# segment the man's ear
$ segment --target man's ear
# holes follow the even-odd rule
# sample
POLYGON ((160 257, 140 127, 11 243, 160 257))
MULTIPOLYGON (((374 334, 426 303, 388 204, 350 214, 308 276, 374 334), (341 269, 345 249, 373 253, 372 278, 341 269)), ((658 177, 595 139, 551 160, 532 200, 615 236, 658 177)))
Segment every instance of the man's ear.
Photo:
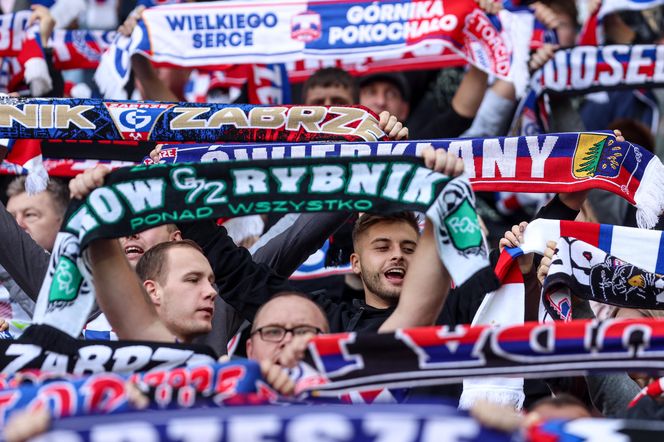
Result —
POLYGON ((246 342, 246 351, 247 357, 248 359, 252 359, 253 352, 252 341, 251 336, 246 342))
POLYGON ((350 256, 350 261, 352 270, 354 274, 360 275, 361 273, 361 265, 359 255, 356 253, 352 253, 350 256))
POLYGON ((170 234, 170 241, 180 241, 183 239, 180 230, 176 230, 170 234))
POLYGON ((143 282, 143 284, 149 298, 154 306, 159 306, 161 303, 161 297, 160 292, 158 289, 158 283, 153 280, 147 280, 143 282))

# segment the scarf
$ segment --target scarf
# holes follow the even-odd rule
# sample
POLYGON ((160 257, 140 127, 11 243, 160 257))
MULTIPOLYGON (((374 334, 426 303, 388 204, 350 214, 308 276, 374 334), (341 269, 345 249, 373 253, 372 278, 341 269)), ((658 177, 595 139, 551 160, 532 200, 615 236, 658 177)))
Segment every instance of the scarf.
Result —
MULTIPOLYGON (((524 240, 519 247, 505 249, 500 256, 495 269, 496 274, 503 284, 500 289, 486 298, 476 317, 487 317, 499 313, 500 309, 491 305, 495 302, 499 303, 504 302, 510 305, 523 305, 523 279, 516 260, 519 256, 530 253, 544 254, 547 241, 559 241, 563 237, 572 237, 615 257, 622 261, 628 262, 648 272, 664 273, 664 234, 660 231, 653 231, 635 228, 580 222, 537 219, 527 225, 524 235, 524 240)), ((571 320, 571 297, 550 296, 546 299, 557 301, 547 303, 547 311, 554 312, 552 316, 571 320)))
POLYGON ((634 407, 638 401, 645 397, 658 398, 664 395, 664 378, 658 378, 642 389, 629 403, 628 408, 634 407))
MULTIPOLYGON (((632 228, 580 222, 537 219, 527 225, 522 244, 515 248, 506 248, 500 256, 495 271, 501 282, 501 287, 485 297, 473 320, 473 325, 488 324, 516 325, 522 323, 524 318, 525 290, 523 278, 516 259, 523 254, 533 253, 544 254, 547 241, 558 241, 560 237, 569 236, 580 239, 605 251, 647 269, 664 268, 664 245, 661 232, 632 228)), ((522 379, 496 379, 464 380, 464 390, 460 402, 465 409, 481 398, 488 399, 494 402, 515 404, 519 409, 524 398, 522 390, 523 383, 522 379)), ((571 303, 562 299, 557 304, 549 306, 564 316, 571 314, 571 303)))
MULTIPOLYGON (((621 307, 640 309, 664 309, 664 276, 642 269, 575 238, 561 237, 559 241, 547 276, 543 285, 543 304, 549 314, 554 319, 568 321, 572 319, 572 295, 588 300, 621 307), (563 311, 561 305, 570 306, 563 311)), ((632 243, 634 250, 641 252, 641 244, 643 240, 632 243)), ((664 241, 660 239, 660 252, 664 258, 664 241)), ((664 259, 658 270, 664 273, 664 259)), ((637 253, 630 253, 631 257, 637 253)))
POLYGON ((0 101, 0 137, 13 138, 92 140, 175 141, 215 142, 220 140, 253 142, 258 141, 296 141, 353 140, 376 141, 385 137, 374 114, 364 107, 280 106, 228 105, 216 104, 110 101, 94 99, 55 99, 46 101, 38 99, 18 99, 3 97, 0 101))
POLYGON ((439 254, 457 286, 468 284, 469 289, 486 291, 495 288, 495 278, 488 262, 487 250, 474 209, 474 196, 465 178, 459 177, 452 179, 423 167, 420 160, 405 157, 398 164, 385 157, 356 159, 336 158, 315 161, 309 160, 255 161, 247 168, 221 163, 144 166, 117 170, 106 177, 105 186, 95 189, 83 203, 72 205, 65 216, 65 221, 57 238, 35 310, 34 321, 58 327, 73 336, 78 336, 94 303, 94 292, 89 265, 83 257, 83 251, 90 242, 100 238, 117 238, 158 225, 254 214, 300 212, 352 211, 375 212, 406 210, 425 212, 434 223, 439 254))
POLYGON ((353 76, 357 77, 386 72, 402 72, 416 70, 435 70, 465 66, 467 63, 466 59, 448 47, 431 44, 400 54, 376 57, 367 56, 361 59, 315 60, 311 59, 294 61, 286 63, 290 83, 302 83, 319 69, 332 66, 341 68, 353 76))
POLYGON ((161 410, 148 413, 128 413, 122 416, 97 416, 54 420, 50 430, 43 437, 49 440, 66 438, 88 442, 102 437, 108 440, 121 434, 127 440, 145 440, 146 434, 154 440, 169 441, 253 441, 268 440, 276 442, 297 441, 345 441, 362 442, 395 441, 425 442, 439 439, 439 434, 445 434, 445 442, 508 442, 517 436, 484 427, 476 420, 444 403, 420 404, 348 406, 330 404, 323 407, 316 407, 306 404, 285 406, 229 407, 223 409, 161 410))
POLYGON ((42 45, 38 23, 28 27, 28 21, 31 15, 31 11, 20 11, 16 13, 0 15, 0 27, 3 31, 0 40, 0 57, 15 58, 19 69, 13 68, 11 74, 13 78, 7 80, 11 83, 17 83, 23 80, 30 86, 30 93, 35 96, 40 96, 52 89, 52 84, 42 45))
POLYGON ((555 56, 531 77, 528 91, 519 104, 510 132, 514 134, 532 134, 546 132, 549 126, 548 119, 549 109, 542 97, 548 93, 583 94, 598 90, 608 90, 618 88, 658 87, 664 83, 664 45, 636 45, 578 46, 556 51, 555 56))
POLYGON ((132 387, 142 392, 149 401, 146 410, 165 409, 183 409, 206 406, 220 406, 247 403, 255 404, 266 403, 269 398, 276 396, 262 379, 258 362, 239 359, 232 362, 201 365, 164 370, 155 370, 129 375, 109 372, 83 376, 59 376, 52 373, 33 372, 21 373, 7 379, 7 386, 0 393, 0 425, 6 424, 11 415, 18 411, 45 407, 55 420, 66 417, 125 413, 137 410, 131 401, 132 387))
POLYGON ((361 58, 369 54, 373 57, 412 51, 429 43, 447 47, 487 72, 525 84, 528 76, 526 66, 532 23, 532 14, 513 14, 501 10, 500 19, 487 16, 473 0, 465 0, 422 2, 406 1, 395 4, 371 3, 367 1, 340 2, 335 0, 303 1, 285 3, 262 0, 250 2, 239 1, 190 5, 169 5, 146 9, 130 38, 119 36, 103 56, 94 79, 106 97, 123 97, 122 87, 129 79, 131 54, 139 53, 162 65, 214 68, 219 65, 262 62, 279 63, 312 58, 320 59, 361 58))
POLYGON ((25 188, 28 194, 34 194, 46 189, 49 177, 47 170, 44 166, 43 161, 40 140, 30 139, 11 139, 8 145, 8 153, 4 161, 9 164, 14 166, 16 174, 27 174, 25 188))
POLYGON ((210 102, 223 103, 235 103, 241 96, 245 88, 247 104, 277 105, 291 102, 291 90, 286 69, 283 64, 254 64, 252 65, 233 65, 224 70, 206 71, 193 70, 184 88, 184 96, 187 102, 204 103, 210 102))
POLYGON ((353 390, 362 390, 456 383, 463 379, 485 376, 515 376, 536 377, 580 375, 593 372, 656 370, 664 368, 661 353, 664 349, 664 322, 650 319, 605 320, 583 320, 549 323, 529 322, 519 325, 490 326, 486 325, 476 326, 459 325, 452 329, 447 326, 426 327, 400 330, 389 334, 351 332, 317 336, 310 343, 305 361, 316 370, 298 379, 296 391, 307 391, 321 397, 332 396, 353 390))
POLYGON ((83 340, 76 339, 55 328, 44 325, 30 325, 18 340, 0 339, 0 371, 5 375, 10 375, 23 370, 38 370, 58 375, 69 373, 79 375, 108 372, 125 373, 141 372, 156 369, 165 370, 184 365, 189 366, 215 362, 214 353, 207 346, 132 341, 131 342, 83 340))
POLYGON ((660 422, 650 419, 640 418, 617 420, 619 419, 595 419, 585 418, 566 421, 562 420, 554 420, 538 423, 529 427, 526 431, 525 439, 534 442, 551 442, 584 441, 597 440, 635 442, 651 442, 659 440, 664 429, 660 422))
POLYGON ((170 146, 162 151, 162 161, 168 163, 178 162, 223 161, 312 157, 358 156, 362 157, 375 155, 416 156, 428 145, 453 152, 464 160, 465 171, 475 191, 501 191, 551 193, 576 191, 599 188, 615 193, 637 206, 637 221, 641 227, 653 227, 664 210, 664 168, 658 158, 639 146, 626 142, 618 143, 612 134, 598 132, 594 133, 569 133, 534 136, 499 138, 435 140, 396 142, 319 144, 266 144, 252 145, 170 146))
POLYGON ((664 3, 662 0, 602 0, 601 5, 593 14, 589 16, 580 33, 578 40, 578 45, 591 45, 596 46, 600 44, 604 41, 603 30, 601 26, 603 18, 608 15, 616 12, 628 10, 633 11, 640 11, 656 7, 664 3))
MULTIPOLYGON (((84 171, 99 165, 103 165, 113 170, 122 167, 126 167, 136 165, 136 162, 119 160, 75 159, 47 158, 43 158, 42 163, 49 177, 72 178, 84 171)), ((0 164, 0 175, 26 175, 30 172, 25 168, 6 161, 0 164)))
POLYGON ((116 37, 116 31, 86 30, 79 29, 73 30, 55 29, 47 44, 53 51, 53 63, 55 68, 59 70, 82 69, 97 69, 102 55, 116 37))

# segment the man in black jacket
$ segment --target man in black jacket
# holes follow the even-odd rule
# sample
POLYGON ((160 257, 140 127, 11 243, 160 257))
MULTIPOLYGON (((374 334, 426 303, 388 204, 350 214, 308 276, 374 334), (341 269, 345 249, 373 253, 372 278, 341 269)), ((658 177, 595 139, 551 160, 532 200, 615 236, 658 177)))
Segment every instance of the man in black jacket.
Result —
MULTIPOLYGON (((322 307, 328 318, 331 332, 354 331, 386 331, 401 327, 432 325, 441 309, 449 287, 449 276, 440 262, 434 241, 432 228, 427 221, 423 236, 420 240, 416 229, 409 232, 408 248, 414 251, 417 246, 418 263, 413 265, 416 253, 412 253, 402 259, 403 270, 397 279, 403 280, 401 293, 409 292, 404 302, 403 296, 395 296, 390 306, 360 300, 335 302, 323 294, 311 294, 312 299, 322 307), (416 275, 406 279, 408 267, 416 275)), ((183 236, 199 243, 209 260, 216 275, 224 272, 228 277, 217 281, 220 286, 220 296, 248 321, 253 322, 257 310, 271 298, 265 289, 257 290, 252 278, 259 278, 265 282, 264 287, 273 287, 276 294, 280 276, 255 266, 239 266, 232 269, 225 268, 225 260, 229 251, 226 247, 221 247, 217 237, 222 234, 213 230, 205 231, 199 228, 184 232, 183 236), (226 291, 221 287, 232 280, 236 288, 232 291, 226 291)), ((423 150, 423 156, 428 167, 451 176, 459 176, 463 170, 463 162, 457 157, 442 150, 430 149, 423 150)), ((400 236, 403 225, 399 224, 394 226, 400 236)), ((240 255, 240 251, 229 252, 240 255)), ((391 271, 389 277, 393 276, 391 271)))

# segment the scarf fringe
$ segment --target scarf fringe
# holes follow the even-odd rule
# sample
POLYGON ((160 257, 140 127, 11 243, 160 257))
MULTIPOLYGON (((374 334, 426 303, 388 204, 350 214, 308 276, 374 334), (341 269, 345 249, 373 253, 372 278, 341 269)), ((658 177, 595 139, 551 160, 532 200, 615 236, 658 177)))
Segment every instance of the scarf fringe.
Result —
POLYGON ((653 158, 646 167, 639 186, 634 196, 637 209, 636 215, 638 227, 652 229, 659 222, 659 217, 664 211, 664 166, 657 158, 653 158))
MULTIPOLYGON (((107 56, 102 56, 98 67, 93 77, 103 97, 111 99, 117 99, 126 100, 128 97, 125 88, 126 80, 118 77, 118 76, 113 65, 114 61, 114 57, 107 56)), ((108 51, 114 50, 113 48, 109 48, 108 51)), ((118 37, 122 39, 127 37, 118 37)))
POLYGON ((32 160, 29 165, 27 164, 24 166, 28 171, 25 184, 25 189, 29 196, 46 190, 49 180, 49 176, 44 166, 40 156, 32 160))
POLYGON ((484 401, 496 404, 512 407, 517 411, 522 409, 525 397, 521 387, 503 385, 508 378, 483 378, 481 383, 469 385, 464 381, 464 389, 459 401, 459 409, 468 410, 478 401, 484 401))
POLYGON ((26 61, 24 67, 24 78, 29 85, 31 94, 37 97, 41 96, 52 90, 53 86, 52 80, 49 74, 48 66, 46 62, 43 58, 33 57, 26 61))

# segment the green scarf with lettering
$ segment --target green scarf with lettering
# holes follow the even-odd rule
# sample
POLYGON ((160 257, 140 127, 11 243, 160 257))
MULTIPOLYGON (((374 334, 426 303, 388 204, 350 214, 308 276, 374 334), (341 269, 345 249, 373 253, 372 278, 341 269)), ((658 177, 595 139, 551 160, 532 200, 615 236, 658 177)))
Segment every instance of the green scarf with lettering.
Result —
POLYGON ((94 290, 89 263, 82 252, 94 239, 117 238, 167 223, 178 223, 262 213, 303 213, 341 211, 382 213, 405 210, 425 212, 433 223, 440 256, 457 286, 471 283, 474 289, 488 291, 495 288, 496 280, 489 266, 486 242, 480 229, 474 206, 475 198, 466 177, 451 178, 424 167, 419 158, 372 157, 368 158, 328 158, 258 161, 242 164, 218 163, 193 163, 145 165, 115 170, 106 177, 105 185, 94 190, 84 202, 72 201, 57 239, 37 304, 34 321, 59 328, 74 336, 78 336, 94 303, 94 290))

